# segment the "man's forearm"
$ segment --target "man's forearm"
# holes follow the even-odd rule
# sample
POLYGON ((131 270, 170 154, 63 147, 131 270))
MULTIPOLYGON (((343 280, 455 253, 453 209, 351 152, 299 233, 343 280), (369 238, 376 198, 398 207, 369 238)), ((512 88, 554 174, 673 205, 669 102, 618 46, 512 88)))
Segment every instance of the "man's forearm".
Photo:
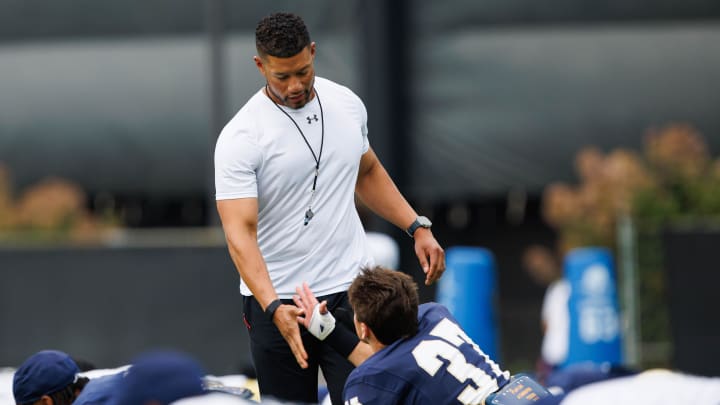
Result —
POLYGON ((372 211, 386 220, 392 223, 396 226, 404 230, 416 219, 417 214, 401 193, 385 169, 379 161, 375 160, 365 171, 359 174, 358 181, 356 185, 356 192, 361 201, 372 211))
POLYGON ((326 336, 323 341, 331 347, 337 352, 348 359, 354 366, 358 366, 373 354, 369 345, 359 340, 356 334, 348 329, 344 324, 337 322, 334 327, 331 333, 326 336))
POLYGON ((306 328, 313 336, 327 344, 342 356, 348 359, 352 364, 356 366, 363 362, 373 353, 371 347, 367 344, 359 340, 354 331, 350 331, 344 324, 336 321, 331 312, 320 313, 328 308, 321 309, 326 303, 319 305, 313 296, 304 294, 302 290, 298 290, 298 297, 305 297, 303 298, 295 298, 296 305, 303 308, 308 313, 304 319, 306 328), (316 303, 310 310, 311 304, 309 300, 316 303))
POLYGON ((359 341, 354 350, 350 354, 347 358, 355 367, 359 366, 362 363, 373 354, 371 347, 366 343, 362 341, 359 341))
POLYGON ((273 301, 278 298, 269 276, 265 262, 256 243, 252 243, 239 237, 228 238, 228 244, 231 257, 240 276, 250 290, 252 294, 258 302, 263 310, 273 301))

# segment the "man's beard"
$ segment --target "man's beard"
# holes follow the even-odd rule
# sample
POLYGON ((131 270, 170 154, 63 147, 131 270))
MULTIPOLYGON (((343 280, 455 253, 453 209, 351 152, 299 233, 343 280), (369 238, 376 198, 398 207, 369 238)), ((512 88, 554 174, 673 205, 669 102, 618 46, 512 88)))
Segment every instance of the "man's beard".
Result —
POLYGON ((314 86, 315 77, 314 76, 309 87, 303 91, 303 96, 301 100, 297 102, 290 101, 290 96, 282 97, 275 92, 269 84, 266 80, 266 87, 273 97, 281 101, 283 105, 291 108, 298 109, 304 106, 310 101, 310 97, 314 86))

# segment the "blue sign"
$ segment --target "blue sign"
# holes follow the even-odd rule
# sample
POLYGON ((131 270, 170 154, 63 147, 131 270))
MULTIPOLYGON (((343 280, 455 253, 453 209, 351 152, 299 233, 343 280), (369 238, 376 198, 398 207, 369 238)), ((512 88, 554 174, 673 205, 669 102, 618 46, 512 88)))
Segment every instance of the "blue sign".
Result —
POLYGON ((495 261, 491 252, 483 247, 450 247, 446 251, 446 263, 447 269, 438 284, 437 295, 437 302, 446 306, 456 318, 469 337, 479 346, 482 351, 495 361, 499 361, 499 357, 497 341, 497 330, 494 303, 496 288, 496 280, 495 261))
POLYGON ((570 321, 568 355, 564 365, 585 362, 620 364, 622 360, 622 349, 620 329, 620 318, 612 254, 605 248, 582 248, 573 250, 566 255, 564 262, 564 273, 571 289, 568 304, 570 321))

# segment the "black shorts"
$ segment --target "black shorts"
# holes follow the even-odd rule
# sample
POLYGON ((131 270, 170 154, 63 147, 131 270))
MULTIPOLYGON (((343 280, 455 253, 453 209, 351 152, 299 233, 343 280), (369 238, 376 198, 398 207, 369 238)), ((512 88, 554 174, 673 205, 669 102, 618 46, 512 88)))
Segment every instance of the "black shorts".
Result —
MULTIPOLYGON (((327 345, 322 343, 300 326, 301 335, 305 349, 308 355, 308 369, 300 368, 290 348, 273 322, 268 319, 254 296, 244 296, 243 301, 244 320, 250 336, 250 349, 258 381, 261 397, 304 403, 318 403, 318 367, 322 370, 333 404, 342 404, 342 394, 345 382, 353 368, 352 364, 327 345)), ((327 300, 329 309, 338 321, 354 332, 353 315, 346 292, 317 297, 319 302, 327 300)), ((291 299, 282 300, 283 304, 294 304, 291 299)))

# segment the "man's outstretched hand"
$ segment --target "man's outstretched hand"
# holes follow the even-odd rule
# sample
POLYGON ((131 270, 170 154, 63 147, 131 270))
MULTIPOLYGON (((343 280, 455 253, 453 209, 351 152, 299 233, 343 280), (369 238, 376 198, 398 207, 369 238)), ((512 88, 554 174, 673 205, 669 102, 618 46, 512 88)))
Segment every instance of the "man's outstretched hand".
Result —
POLYGON ((308 368, 307 360, 308 356, 301 339, 300 332, 296 318, 302 313, 302 309, 291 305, 280 305, 273 316, 273 321, 284 338, 287 342, 298 363, 301 368, 308 368))
POLYGON ((331 313, 327 310, 327 300, 319 303, 309 287, 307 283, 303 283, 302 287, 296 287, 296 295, 293 296, 293 300, 298 308, 300 308, 300 313, 296 318, 298 323, 302 325, 314 336, 320 340, 324 340, 335 328, 335 319, 331 313))
POLYGON ((446 268, 445 257, 444 251, 432 234, 429 228, 420 228, 414 233, 415 247, 415 252, 423 271, 426 275, 425 284, 429 286, 439 280, 442 276, 446 268))
POLYGON ((312 335, 321 340, 323 340, 340 353, 346 353, 348 341, 355 345, 353 349, 347 354, 347 358, 353 365, 358 366, 373 354, 373 349, 367 344, 361 341, 359 343, 354 333, 348 330, 341 325, 335 327, 335 319, 332 314, 327 308, 327 300, 319 303, 307 284, 303 283, 302 287, 296 287, 296 295, 292 297, 296 305, 300 310, 301 314, 297 316, 297 323, 302 324, 312 335))

